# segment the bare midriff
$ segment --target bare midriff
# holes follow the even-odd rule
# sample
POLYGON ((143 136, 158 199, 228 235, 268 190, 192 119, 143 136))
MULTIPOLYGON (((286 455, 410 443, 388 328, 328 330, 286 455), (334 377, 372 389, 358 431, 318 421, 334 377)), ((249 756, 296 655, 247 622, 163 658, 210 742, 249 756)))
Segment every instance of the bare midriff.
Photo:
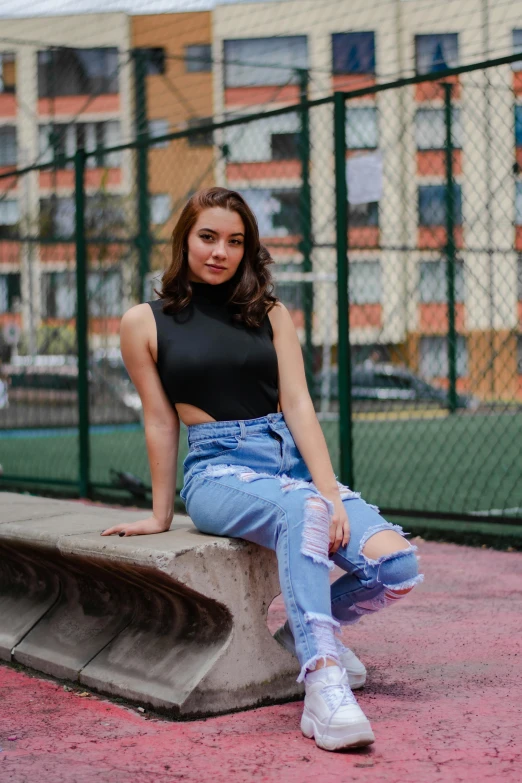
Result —
MULTIPOLYGON (((216 420, 206 412, 196 406, 186 403, 177 403, 175 407, 180 419, 185 426, 190 426, 210 422, 215 422, 216 420)), ((280 412, 281 408, 280 404, 278 402, 278 412, 280 412)))
POLYGON ((177 403, 175 407, 180 419, 185 426, 190 426, 203 423, 216 421, 215 419, 203 410, 193 405, 186 403, 177 403))

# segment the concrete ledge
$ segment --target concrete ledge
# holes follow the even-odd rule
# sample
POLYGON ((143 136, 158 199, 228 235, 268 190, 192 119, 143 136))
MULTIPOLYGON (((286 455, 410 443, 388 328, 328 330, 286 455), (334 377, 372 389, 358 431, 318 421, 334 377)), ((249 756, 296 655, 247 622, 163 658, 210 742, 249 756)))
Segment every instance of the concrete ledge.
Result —
POLYGON ((130 699, 180 718, 191 718, 294 698, 303 692, 296 682, 298 662, 274 641, 266 625, 268 607, 279 591, 275 554, 268 550, 240 541, 200 534, 186 516, 176 516, 168 534, 124 538, 99 536, 101 531, 111 525, 144 517, 144 513, 110 509, 0 492, 0 659, 16 661, 53 676, 77 681, 101 692, 130 699))

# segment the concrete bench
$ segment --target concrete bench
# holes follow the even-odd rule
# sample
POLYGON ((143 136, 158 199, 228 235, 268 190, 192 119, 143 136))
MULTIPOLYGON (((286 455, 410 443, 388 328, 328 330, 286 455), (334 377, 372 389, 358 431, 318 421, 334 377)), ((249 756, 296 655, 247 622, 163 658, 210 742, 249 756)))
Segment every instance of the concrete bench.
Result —
POLYGON ((296 682, 298 662, 273 640, 266 623, 268 607, 279 591, 275 554, 270 551, 242 541, 199 534, 187 516, 176 515, 169 533, 126 538, 99 536, 101 530, 118 523, 145 517, 143 513, 1 492, 0 497, 0 659, 17 662, 53 676, 75 681, 104 694, 117 695, 180 718, 191 718, 295 698, 303 689, 296 682))

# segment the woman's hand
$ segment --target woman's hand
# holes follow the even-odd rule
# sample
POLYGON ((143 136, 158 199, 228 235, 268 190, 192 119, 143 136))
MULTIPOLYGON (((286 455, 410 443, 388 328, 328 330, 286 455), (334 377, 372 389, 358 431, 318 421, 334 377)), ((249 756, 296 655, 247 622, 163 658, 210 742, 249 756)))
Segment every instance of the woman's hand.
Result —
POLYGON ((130 523, 123 523, 109 528, 101 533, 102 537, 116 534, 123 537, 152 534, 166 532, 170 527, 170 523, 161 522, 152 515, 149 518, 130 523))
POLYGON ((339 495, 334 498, 328 498, 334 503, 334 511, 329 530, 329 554, 336 553, 340 546, 347 546, 350 536, 350 529, 349 520, 342 500, 339 495))

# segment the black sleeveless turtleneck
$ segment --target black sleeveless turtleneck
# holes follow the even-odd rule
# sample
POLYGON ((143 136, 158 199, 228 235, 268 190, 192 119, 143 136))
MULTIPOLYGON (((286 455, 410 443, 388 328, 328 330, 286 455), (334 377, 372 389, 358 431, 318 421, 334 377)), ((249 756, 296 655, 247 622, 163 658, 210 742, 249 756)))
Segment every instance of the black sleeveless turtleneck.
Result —
POLYGON ((277 412, 278 402, 278 368, 271 324, 267 315, 259 328, 250 328, 232 319, 233 309, 227 303, 231 293, 231 286, 226 283, 215 285, 191 282, 193 294, 189 305, 175 315, 168 315, 163 312, 161 299, 149 302, 156 321, 158 347, 157 366, 159 375, 168 398, 173 406, 177 403, 188 403, 200 408, 218 421, 251 419, 277 412))

